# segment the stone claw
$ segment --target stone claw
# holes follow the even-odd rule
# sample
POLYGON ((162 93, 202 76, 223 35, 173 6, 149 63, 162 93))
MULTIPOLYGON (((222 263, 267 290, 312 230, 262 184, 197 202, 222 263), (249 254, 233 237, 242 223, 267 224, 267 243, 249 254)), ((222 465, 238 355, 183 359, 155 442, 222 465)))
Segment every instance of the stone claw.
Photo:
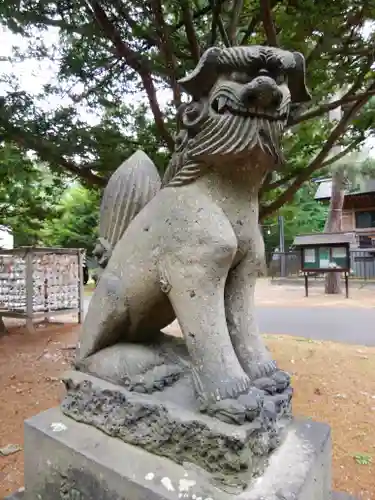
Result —
POLYGON ((271 423, 272 423, 276 422, 277 418, 277 410, 275 405, 274 402, 270 401, 266 401, 264 405, 263 412, 264 415, 267 420, 271 423))
POLYGON ((247 394, 242 395, 238 397, 238 402, 244 406, 245 410, 246 420, 253 421, 259 414, 263 406, 264 400, 264 393, 256 388, 252 388, 247 394))
POLYGON ((257 388, 264 391, 269 394, 273 395, 273 394, 282 392, 289 387, 291 378, 289 374, 281 370, 277 370, 273 373, 266 377, 259 378, 253 381, 253 385, 257 388))
POLYGON ((290 386, 291 378, 291 376, 286 372, 282 370, 278 370, 270 377, 275 381, 276 385, 277 392, 282 392, 290 386))
POLYGON ((254 420, 259 416, 263 406, 264 398, 264 393, 255 388, 251 388, 247 394, 242 394, 236 399, 225 399, 201 407, 201 411, 219 419, 227 423, 241 425, 248 421, 250 422, 254 420))
POLYGON ((265 392, 272 395, 276 393, 277 391, 277 385, 273 378, 269 377, 264 377, 254 380, 253 384, 256 388, 265 392))

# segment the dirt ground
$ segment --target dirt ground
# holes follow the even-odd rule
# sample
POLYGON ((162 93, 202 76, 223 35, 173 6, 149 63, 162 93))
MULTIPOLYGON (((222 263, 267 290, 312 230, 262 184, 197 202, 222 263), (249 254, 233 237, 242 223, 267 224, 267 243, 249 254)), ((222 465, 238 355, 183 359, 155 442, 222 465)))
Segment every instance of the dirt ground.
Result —
POLYGON ((324 292, 324 284, 320 282, 314 284, 314 279, 311 279, 312 284, 309 288, 309 296, 305 298, 305 292, 303 284, 297 285, 292 283, 290 284, 271 284, 270 279, 259 279, 256 288, 256 302, 258 305, 279 306, 283 307, 287 306, 320 307, 349 307, 364 308, 375 307, 375 283, 362 283, 354 282, 349 283, 349 297, 347 300, 344 294, 338 295, 326 295, 324 292))
MULTIPOLYGON (((375 419, 375 348, 358 347, 325 342, 315 342, 297 338, 265 335, 267 344, 282 368, 292 373, 295 392, 294 403, 294 415, 307 417, 330 424, 332 428, 333 444, 333 473, 335 489, 352 493, 364 500, 375 499, 375 441, 374 437, 375 419)), ((74 352, 73 347, 77 337, 78 328, 73 325, 60 326, 40 327, 34 335, 27 335, 22 328, 12 329, 11 334, 0 338, 0 448, 10 444, 23 446, 23 420, 59 403, 63 389, 58 377, 68 367, 74 352)), ((23 451, 4 457, 0 456, 0 498, 23 485, 23 451)), ((283 306, 305 300, 301 289, 272 287, 262 282, 257 291, 258 302, 267 301, 283 306)), ((349 301, 335 298, 336 306, 366 307, 374 306, 375 290, 359 290, 349 301)), ((322 291, 317 290, 309 302, 310 306, 327 304, 322 291)), ((178 334, 178 330, 173 327, 171 333, 178 334)))

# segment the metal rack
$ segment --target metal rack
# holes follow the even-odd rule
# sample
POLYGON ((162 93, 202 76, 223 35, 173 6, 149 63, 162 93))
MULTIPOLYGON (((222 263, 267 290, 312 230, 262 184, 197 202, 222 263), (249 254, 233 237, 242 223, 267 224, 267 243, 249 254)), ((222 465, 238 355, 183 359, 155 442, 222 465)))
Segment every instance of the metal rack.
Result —
POLYGON ((58 315, 78 314, 78 322, 81 323, 83 319, 83 269, 82 262, 84 250, 78 249, 21 247, 10 250, 0 249, 0 333, 5 331, 3 317, 25 319, 28 331, 34 331, 34 320, 43 318, 47 321, 58 315))

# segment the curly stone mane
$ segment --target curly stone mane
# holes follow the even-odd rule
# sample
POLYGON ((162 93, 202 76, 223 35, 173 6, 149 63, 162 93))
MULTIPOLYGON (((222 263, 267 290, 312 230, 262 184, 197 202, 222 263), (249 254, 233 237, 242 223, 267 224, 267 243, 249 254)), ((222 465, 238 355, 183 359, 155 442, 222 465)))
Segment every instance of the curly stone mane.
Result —
POLYGON ((192 73, 179 81, 183 89, 193 97, 189 104, 183 104, 178 111, 178 119, 180 123, 181 131, 176 138, 176 148, 163 179, 162 186, 180 186, 193 182, 209 167, 210 157, 248 152, 257 146, 275 159, 275 164, 283 164, 280 141, 291 103, 308 101, 310 97, 305 85, 305 72, 304 59, 300 54, 272 48, 254 46, 222 49, 215 47, 207 50, 192 73), (231 72, 251 71, 256 69, 260 63, 278 73, 288 76, 288 89, 277 111, 278 116, 271 120, 267 117, 256 113, 244 114, 241 105, 241 95, 245 84, 234 81, 230 76, 231 72), (216 105, 221 99, 231 102, 231 111, 222 115, 216 105))

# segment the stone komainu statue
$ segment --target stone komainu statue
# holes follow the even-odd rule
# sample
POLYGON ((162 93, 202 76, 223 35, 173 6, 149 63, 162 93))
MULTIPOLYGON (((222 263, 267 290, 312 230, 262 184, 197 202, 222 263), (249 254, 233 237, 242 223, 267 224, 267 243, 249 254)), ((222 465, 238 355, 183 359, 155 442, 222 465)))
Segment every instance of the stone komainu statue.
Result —
POLYGON ((182 106, 179 113, 181 129, 176 141, 176 149, 162 183, 153 162, 139 150, 112 175, 103 197, 100 219, 100 239, 96 250, 104 270, 94 294, 83 326, 76 362, 76 369, 126 387, 129 391, 152 392, 178 385, 182 379, 191 381, 200 410, 229 422, 242 423, 253 419, 262 411, 264 398, 268 395, 287 391, 290 376, 277 368, 258 331, 254 317, 254 290, 256 278, 262 269, 264 248, 258 225, 258 191, 266 174, 282 165, 281 140, 292 103, 300 103, 310 99, 305 83, 304 59, 303 55, 269 47, 212 48, 205 52, 194 71, 180 81, 180 85, 192 98, 190 103, 182 106), (178 341, 160 332, 177 317, 185 342, 178 341))

